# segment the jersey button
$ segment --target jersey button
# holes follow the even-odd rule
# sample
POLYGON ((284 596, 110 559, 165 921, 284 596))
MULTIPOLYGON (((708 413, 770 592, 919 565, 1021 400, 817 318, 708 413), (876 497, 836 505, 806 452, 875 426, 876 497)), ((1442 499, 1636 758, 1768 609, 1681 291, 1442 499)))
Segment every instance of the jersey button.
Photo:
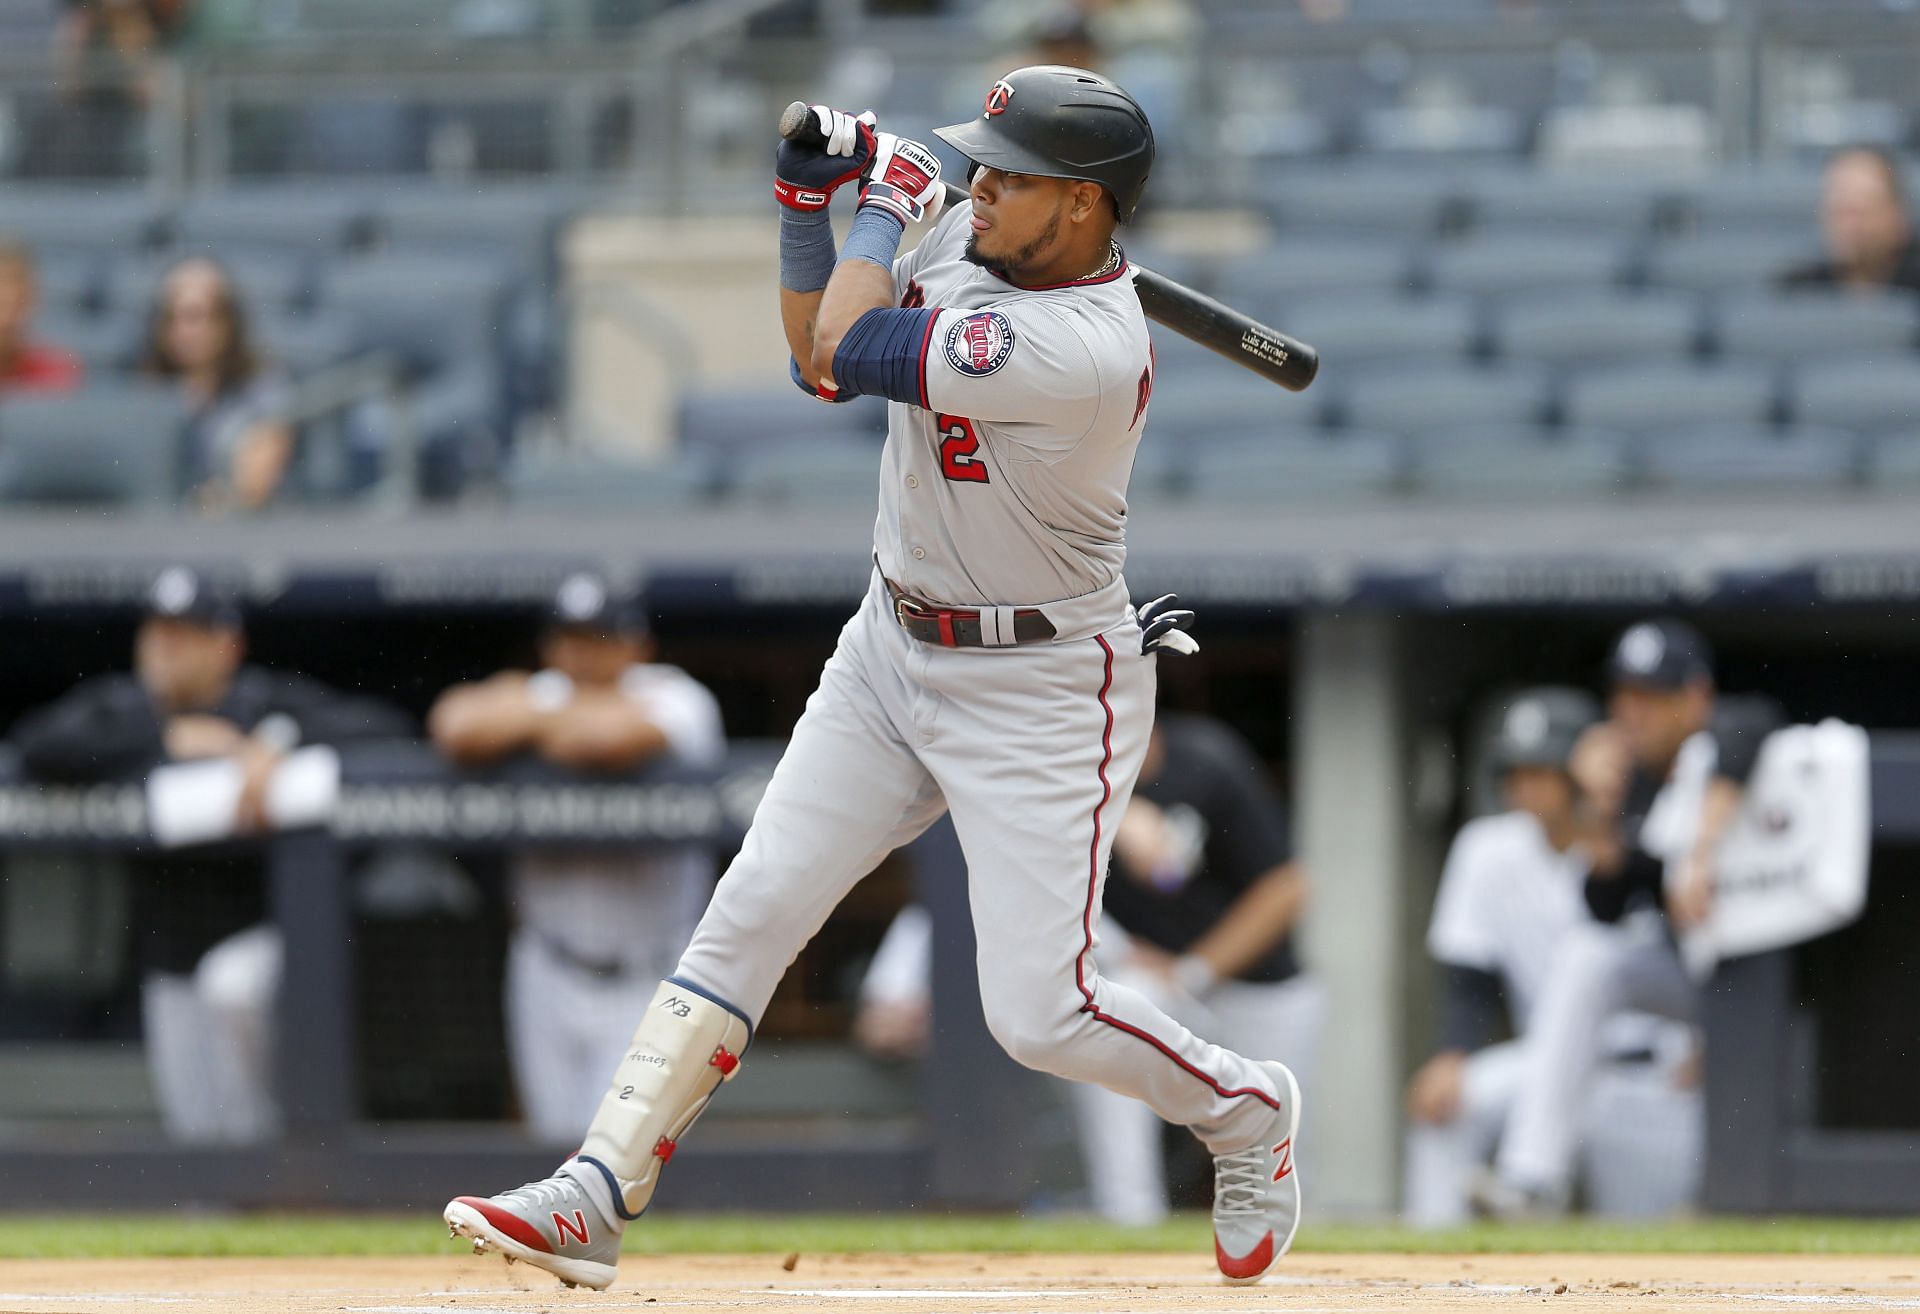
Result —
POLYGON ((912 556, 917 560, 923 560, 926 555, 925 548, 915 546, 912 550, 912 556))
POLYGON ((917 489, 919 482, 916 475, 908 474, 905 480, 906 486, 911 489, 917 489))

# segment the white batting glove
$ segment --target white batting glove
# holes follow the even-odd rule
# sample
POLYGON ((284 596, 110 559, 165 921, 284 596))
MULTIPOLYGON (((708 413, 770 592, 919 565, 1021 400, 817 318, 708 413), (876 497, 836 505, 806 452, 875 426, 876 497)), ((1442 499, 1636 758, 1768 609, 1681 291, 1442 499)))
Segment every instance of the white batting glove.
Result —
POLYGON ((1191 610, 1176 609, 1177 595, 1167 593, 1137 609, 1137 622, 1141 629, 1141 650, 1144 655, 1165 650, 1189 656, 1199 651, 1199 644, 1187 631, 1196 621, 1196 613, 1191 610))
POLYGON ((945 188, 940 176, 940 164, 929 148, 915 140, 880 131, 876 136, 876 145, 867 183, 860 195, 859 207, 877 206, 898 217, 904 226, 938 217, 945 203, 945 188))

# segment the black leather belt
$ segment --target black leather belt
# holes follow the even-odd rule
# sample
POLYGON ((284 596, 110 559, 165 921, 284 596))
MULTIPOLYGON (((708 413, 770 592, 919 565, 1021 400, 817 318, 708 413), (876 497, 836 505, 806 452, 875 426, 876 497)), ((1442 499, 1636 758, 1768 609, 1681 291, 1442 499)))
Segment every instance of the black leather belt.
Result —
POLYGON ((989 643, 986 634, 988 623, 978 609, 944 607, 911 594, 883 576, 892 603, 896 620, 911 637, 923 642, 949 647, 1013 646, 1053 641, 1056 635, 1056 628, 1038 608, 1020 608, 1013 610, 1011 643, 989 643))

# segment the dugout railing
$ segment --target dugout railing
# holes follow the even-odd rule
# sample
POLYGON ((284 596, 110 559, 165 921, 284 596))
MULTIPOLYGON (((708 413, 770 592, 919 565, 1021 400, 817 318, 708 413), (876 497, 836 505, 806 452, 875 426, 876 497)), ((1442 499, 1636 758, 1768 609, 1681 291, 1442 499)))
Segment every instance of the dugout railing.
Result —
MULTIPOLYGON (((463 848, 551 843, 622 846, 738 844, 778 747, 740 744, 719 774, 662 768, 627 779, 581 777, 526 762, 483 773, 455 773, 422 744, 363 745, 343 753, 342 789, 330 826, 280 834, 264 841, 272 916, 286 943, 275 1062, 285 1130, 272 1144, 196 1150, 100 1127, 42 1142, 16 1137, 0 1144, 0 1186, 49 1206, 159 1206, 199 1200, 237 1206, 424 1207, 450 1195, 542 1176, 554 1155, 503 1125, 366 1125, 355 1104, 354 937, 347 868, 355 848, 386 842, 463 848)), ((980 1017, 963 856, 944 823, 910 848, 917 896, 934 912, 934 1046, 918 1077, 922 1116, 906 1134, 852 1121, 831 1135, 695 1138, 662 1197, 692 1207, 834 1208, 1017 1205, 1029 1187, 1026 1155, 1034 1143, 1034 1090, 997 1051, 980 1017)), ((1724 963, 1706 995, 1706 1206, 1729 1212, 1899 1211, 1920 1208, 1920 1141, 1909 1133, 1825 1129, 1813 1122, 1810 1017, 1795 997, 1793 949, 1724 963)), ((0 763, 0 849, 91 848, 125 853, 151 850, 142 783, 56 788, 22 781, 11 763, 0 763)), ((1920 733, 1881 733, 1872 739, 1873 817, 1879 843, 1920 843, 1920 733)), ((778 1064, 750 1076, 778 1081, 778 1064)))

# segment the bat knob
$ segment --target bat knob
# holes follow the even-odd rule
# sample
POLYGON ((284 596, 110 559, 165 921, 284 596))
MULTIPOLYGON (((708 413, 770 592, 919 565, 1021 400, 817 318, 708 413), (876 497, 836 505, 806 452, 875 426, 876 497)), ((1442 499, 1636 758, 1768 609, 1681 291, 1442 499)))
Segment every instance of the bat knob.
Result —
POLYGON ((796 140, 814 120, 807 103, 797 100, 788 105, 781 115, 779 122, 779 133, 783 139, 796 140))

